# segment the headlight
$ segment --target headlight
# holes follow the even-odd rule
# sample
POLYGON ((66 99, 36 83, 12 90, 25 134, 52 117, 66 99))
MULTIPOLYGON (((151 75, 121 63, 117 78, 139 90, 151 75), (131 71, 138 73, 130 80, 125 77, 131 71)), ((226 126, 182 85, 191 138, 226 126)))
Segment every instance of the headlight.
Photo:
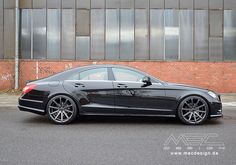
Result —
POLYGON ((212 91, 208 91, 208 94, 212 97, 218 100, 219 99, 217 95, 213 92, 212 91))

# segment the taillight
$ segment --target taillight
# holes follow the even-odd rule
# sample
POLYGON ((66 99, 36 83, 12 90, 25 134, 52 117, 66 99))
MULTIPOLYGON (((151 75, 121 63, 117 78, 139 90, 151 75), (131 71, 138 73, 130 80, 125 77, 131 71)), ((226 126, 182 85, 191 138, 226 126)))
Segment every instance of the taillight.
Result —
POLYGON ((25 86, 22 91, 22 94, 25 94, 29 92, 37 86, 35 84, 31 84, 26 86, 25 86))

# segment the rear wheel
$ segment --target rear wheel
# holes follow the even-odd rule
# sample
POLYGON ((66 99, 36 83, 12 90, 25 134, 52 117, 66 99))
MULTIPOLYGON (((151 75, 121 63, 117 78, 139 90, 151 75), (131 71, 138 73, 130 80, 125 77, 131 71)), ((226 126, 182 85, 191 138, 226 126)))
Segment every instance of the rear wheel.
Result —
POLYGON ((47 105, 47 114, 50 120, 54 122, 54 123, 61 124, 68 124, 75 120, 75 119, 77 115, 77 108, 75 103, 70 97, 63 95, 58 95, 50 99, 50 100, 47 105))
POLYGON ((196 96, 190 96, 181 101, 178 110, 178 116, 181 121, 186 124, 193 125, 197 125, 202 124, 207 120, 209 112, 209 108, 207 103, 202 97, 196 96))

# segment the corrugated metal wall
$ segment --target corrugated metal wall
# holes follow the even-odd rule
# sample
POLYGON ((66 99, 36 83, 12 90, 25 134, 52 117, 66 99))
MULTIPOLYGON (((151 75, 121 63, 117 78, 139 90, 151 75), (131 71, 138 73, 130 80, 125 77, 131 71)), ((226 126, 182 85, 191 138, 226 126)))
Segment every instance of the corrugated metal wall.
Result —
MULTIPOLYGON (((236 0, 20 0, 21 15, 20 44, 20 57, 24 59, 41 59, 56 60, 60 59, 77 60, 149 60, 213 61, 236 60, 236 0)), ((14 44, 14 18, 14 0, 0 0, 0 58, 14 58, 14 44)))

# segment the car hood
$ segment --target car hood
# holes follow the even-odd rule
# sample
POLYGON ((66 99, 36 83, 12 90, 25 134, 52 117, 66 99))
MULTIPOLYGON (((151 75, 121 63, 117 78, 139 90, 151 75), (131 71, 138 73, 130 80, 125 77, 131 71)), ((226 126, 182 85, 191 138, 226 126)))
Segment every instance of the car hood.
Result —
POLYGON ((175 83, 166 82, 166 86, 171 88, 182 89, 193 90, 197 90, 206 92, 210 90, 198 87, 188 85, 175 83))

